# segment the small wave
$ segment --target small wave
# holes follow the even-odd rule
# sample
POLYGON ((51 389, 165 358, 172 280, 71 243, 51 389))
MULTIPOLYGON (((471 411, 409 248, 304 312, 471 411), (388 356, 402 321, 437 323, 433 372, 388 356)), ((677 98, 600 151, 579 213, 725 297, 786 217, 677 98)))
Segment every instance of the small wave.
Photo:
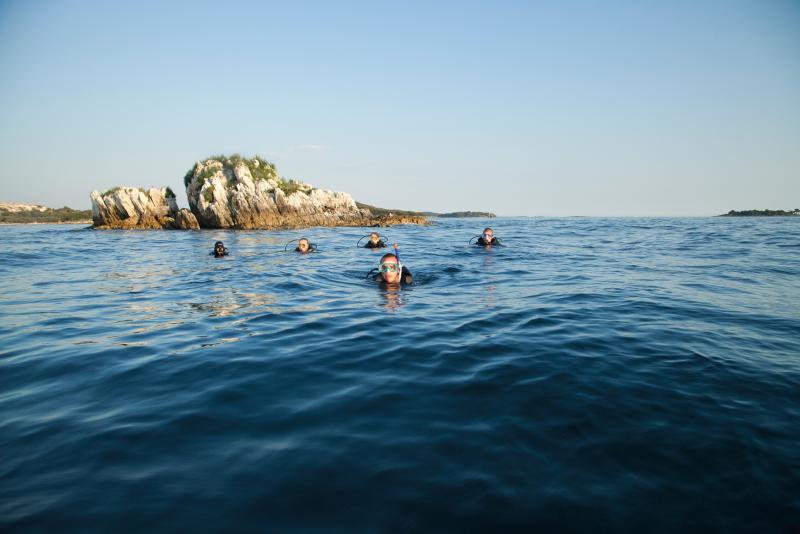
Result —
POLYGON ((3 262, 0 289, 0 424, 7 461, 0 468, 0 529, 93 530, 100 524, 127 524, 140 531, 149 526, 131 517, 161 517, 163 530, 324 530, 331 525, 357 525, 360 530, 591 530, 598 522, 647 528, 652 514, 665 518, 662 529, 680 530, 692 516, 694 529, 780 531, 798 506, 795 496, 800 417, 800 299, 795 226, 774 221, 733 222, 716 219, 500 219, 491 221, 508 246, 485 249, 463 245, 476 232, 474 220, 444 221, 435 227, 394 227, 390 235, 416 280, 410 287, 386 288, 364 278, 380 255, 352 246, 364 229, 304 229, 322 248, 317 255, 282 254, 282 247, 302 232, 88 232, 75 228, 5 228, 4 237, 21 252, 3 262), (211 243, 219 238, 232 250, 222 262, 208 256, 211 243), (717 512, 707 514, 709 494, 717 512))

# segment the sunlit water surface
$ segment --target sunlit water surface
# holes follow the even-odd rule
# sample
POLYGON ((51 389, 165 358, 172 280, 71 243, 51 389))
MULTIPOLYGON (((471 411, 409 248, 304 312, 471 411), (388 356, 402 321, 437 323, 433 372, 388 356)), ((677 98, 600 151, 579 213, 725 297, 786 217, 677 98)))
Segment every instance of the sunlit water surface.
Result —
POLYGON ((789 531, 800 526, 800 218, 722 219, 501 218, 490 222, 507 246, 486 250, 465 246, 487 220, 443 220, 431 227, 398 227, 384 230, 416 277, 413 286, 394 291, 363 278, 381 254, 354 246, 369 229, 348 228, 295 231, 94 231, 68 225, 0 226, 4 253, 0 266, 0 528, 37 531, 486 531, 493 529, 789 531), (283 251, 285 242, 308 235, 320 250, 305 257, 283 251), (207 255, 216 239, 224 240, 232 255, 220 261, 207 255))

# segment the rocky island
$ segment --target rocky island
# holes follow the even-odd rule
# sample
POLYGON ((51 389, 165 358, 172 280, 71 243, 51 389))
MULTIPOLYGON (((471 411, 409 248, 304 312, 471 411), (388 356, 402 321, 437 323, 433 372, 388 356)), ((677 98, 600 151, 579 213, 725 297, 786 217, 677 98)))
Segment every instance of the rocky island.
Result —
POLYGON ((235 154, 231 156, 216 156, 196 163, 185 175, 184 182, 190 209, 178 208, 174 193, 168 188, 152 188, 148 190, 126 187, 118 187, 102 193, 94 190, 91 195, 94 228, 158 228, 169 229, 224 228, 247 229, 280 229, 313 226, 389 226, 395 224, 427 224, 427 217, 414 214, 374 214, 368 209, 359 207, 349 194, 318 189, 309 184, 280 177, 274 165, 258 156, 250 159, 235 154))
POLYGON ((762 217, 767 216, 800 216, 800 209, 796 209, 791 211, 787 210, 768 210, 746 210, 740 211, 732 210, 725 214, 718 215, 722 217, 745 217, 758 216, 762 217))
POLYGON ((141 188, 121 187, 116 187, 101 194, 97 191, 93 191, 90 196, 92 203, 92 218, 94 227, 104 229, 118 228, 127 229, 133 228, 150 229, 196 229, 200 227, 194 214, 185 208, 178 209, 175 193, 169 188, 152 188, 145 190, 141 188))

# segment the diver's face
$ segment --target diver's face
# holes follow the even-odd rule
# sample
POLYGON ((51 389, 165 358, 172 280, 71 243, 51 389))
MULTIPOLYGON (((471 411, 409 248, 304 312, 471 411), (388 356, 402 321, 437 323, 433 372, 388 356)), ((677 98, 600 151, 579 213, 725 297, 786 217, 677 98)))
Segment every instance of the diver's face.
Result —
POLYGON ((379 270, 385 282, 390 283, 399 283, 401 275, 400 271, 400 267, 397 261, 392 258, 388 258, 380 264, 379 270))
POLYGON ((223 254, 224 252, 224 246, 220 245, 217 245, 215 248, 215 253, 219 255, 223 254))
POLYGON ((309 243, 308 241, 303 239, 298 242, 298 249, 302 252, 308 252, 309 248, 309 243))
POLYGON ((375 233, 374 233, 370 235, 370 242, 375 243, 377 243, 379 240, 379 235, 375 233))
POLYGON ((488 243, 492 241, 493 237, 493 231, 489 230, 483 233, 483 239, 488 243))

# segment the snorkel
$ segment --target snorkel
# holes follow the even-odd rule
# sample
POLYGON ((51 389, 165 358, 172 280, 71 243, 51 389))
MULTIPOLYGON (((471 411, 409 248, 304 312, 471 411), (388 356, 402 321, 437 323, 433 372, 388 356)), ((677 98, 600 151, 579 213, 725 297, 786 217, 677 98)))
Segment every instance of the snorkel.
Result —
POLYGON ((402 278, 402 271, 403 267, 400 259, 400 255, 398 246, 395 242, 393 245, 394 254, 397 260, 398 266, 398 272, 400 272, 402 278))

